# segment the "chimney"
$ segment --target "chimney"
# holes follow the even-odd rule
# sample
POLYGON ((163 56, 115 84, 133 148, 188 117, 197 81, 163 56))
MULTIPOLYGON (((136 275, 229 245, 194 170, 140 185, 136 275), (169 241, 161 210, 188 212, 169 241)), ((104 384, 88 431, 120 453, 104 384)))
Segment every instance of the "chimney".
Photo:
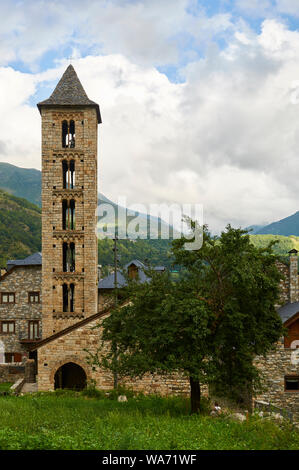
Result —
POLYGON ((289 276, 290 285, 289 290, 289 297, 290 303, 294 303, 294 302, 298 301, 298 255, 297 257, 298 252, 296 249, 292 249, 289 253, 290 257, 289 276))

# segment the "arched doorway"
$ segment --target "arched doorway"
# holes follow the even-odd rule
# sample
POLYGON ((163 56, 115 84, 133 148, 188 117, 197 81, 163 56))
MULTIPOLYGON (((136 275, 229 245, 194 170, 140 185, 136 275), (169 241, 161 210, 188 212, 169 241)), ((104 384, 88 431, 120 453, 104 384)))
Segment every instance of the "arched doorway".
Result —
POLYGON ((81 390, 85 388, 87 379, 86 374, 83 368, 77 364, 73 363, 72 361, 61 366, 56 372, 54 378, 54 385, 55 389, 60 388, 64 388, 76 390, 81 390))

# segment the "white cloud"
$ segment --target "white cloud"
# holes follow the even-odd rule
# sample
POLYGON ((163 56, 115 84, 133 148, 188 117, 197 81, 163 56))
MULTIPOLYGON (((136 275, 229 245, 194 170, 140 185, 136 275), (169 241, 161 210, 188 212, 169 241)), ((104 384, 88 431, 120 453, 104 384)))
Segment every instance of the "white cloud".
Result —
MULTIPOLYGON (((103 121, 100 127, 99 158, 99 190, 116 201, 119 195, 126 195, 129 203, 159 203, 164 202, 203 203, 206 219, 214 230, 222 228, 229 222, 235 225, 246 225, 279 219, 297 210, 299 201, 297 177, 299 170, 299 104, 293 104, 294 86, 299 83, 299 33, 288 29, 277 21, 266 20, 259 35, 241 26, 226 49, 221 51, 212 46, 205 58, 188 65, 180 71, 185 78, 185 83, 174 84, 152 66, 134 62, 123 55, 91 56, 74 60, 74 65, 90 98, 100 103, 103 121)), ((39 167, 40 153, 40 119, 37 109, 26 104, 37 88, 55 84, 66 66, 65 62, 58 67, 39 74, 24 74, 5 67, 0 69, 1 111, 5 117, 0 128, 0 160, 27 167, 39 167)))
POLYGON ((290 15, 299 16, 298 5, 298 1, 296 0, 276 0, 276 2, 277 10, 282 13, 288 14, 290 15))
POLYGON ((16 1, 13 7, 11 0, 0 0, 0 16, 6 20, 1 23, 0 42, 0 64, 6 65, 13 61, 21 61, 33 68, 37 66, 38 61, 46 52, 61 51, 65 54, 72 48, 86 55, 86 50, 95 54, 122 54, 136 63, 150 65, 161 65, 177 63, 181 54, 189 54, 188 40, 192 39, 198 44, 212 39, 213 35, 222 34, 232 27, 229 14, 217 14, 208 18, 202 9, 195 15, 187 8, 193 4, 193 0, 169 0, 118 1, 114 0, 85 0, 83 9, 81 0, 48 0, 30 0, 16 1))

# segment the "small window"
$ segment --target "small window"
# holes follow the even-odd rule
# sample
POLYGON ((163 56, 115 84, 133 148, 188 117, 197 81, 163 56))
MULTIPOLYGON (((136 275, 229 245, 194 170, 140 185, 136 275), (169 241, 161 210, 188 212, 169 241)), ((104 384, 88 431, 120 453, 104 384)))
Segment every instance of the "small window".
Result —
POLYGON ((288 391, 299 391, 299 376, 288 376, 290 377, 285 377, 285 390, 288 391))
POLYGON ((15 294, 13 293, 1 293, 1 302, 4 303, 15 303, 15 294))
POLYGON ((10 363, 14 362, 14 353, 5 353, 5 363, 10 363))
POLYGON ((1 324, 1 333, 4 334, 11 334, 15 333, 15 322, 13 321, 2 321, 1 324))
POLYGON ((128 277, 131 279, 137 279, 138 275, 138 268, 135 264, 131 264, 128 268, 128 277))
POLYGON ((28 302, 31 303, 40 303, 40 293, 38 292, 29 292, 28 295, 28 302))
POLYGON ((39 334, 39 321, 37 320, 31 320, 33 321, 29 321, 28 326, 28 335, 29 339, 37 339, 40 337, 39 334))
POLYGON ((17 353, 11 352, 13 353, 6 353, 4 354, 5 358, 5 363, 18 363, 22 362, 22 355, 21 353, 17 353))

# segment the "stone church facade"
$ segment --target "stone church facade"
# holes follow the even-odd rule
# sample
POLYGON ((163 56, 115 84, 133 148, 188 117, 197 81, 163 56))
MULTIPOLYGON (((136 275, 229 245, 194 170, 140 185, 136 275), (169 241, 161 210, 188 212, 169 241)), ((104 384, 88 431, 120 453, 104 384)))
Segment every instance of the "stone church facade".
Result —
MULTIPOLYGON (((113 378, 111 374, 98 370, 94 371, 88 364, 86 349, 95 352, 98 346, 99 330, 92 328, 110 312, 98 311, 96 214, 97 202, 97 150, 98 126, 101 122, 99 105, 88 98, 73 68, 70 64, 49 99, 38 104, 42 121, 42 247, 43 251, 42 278, 43 301, 42 305, 43 339, 31 347, 31 351, 37 350, 38 364, 37 382, 39 390, 49 390, 59 387, 80 386, 93 379, 99 387, 109 389, 113 388, 113 378)), ((188 390, 188 382, 179 376, 163 377, 148 376, 142 380, 134 382, 134 388, 148 392, 172 393, 176 391, 184 393, 188 390)))

